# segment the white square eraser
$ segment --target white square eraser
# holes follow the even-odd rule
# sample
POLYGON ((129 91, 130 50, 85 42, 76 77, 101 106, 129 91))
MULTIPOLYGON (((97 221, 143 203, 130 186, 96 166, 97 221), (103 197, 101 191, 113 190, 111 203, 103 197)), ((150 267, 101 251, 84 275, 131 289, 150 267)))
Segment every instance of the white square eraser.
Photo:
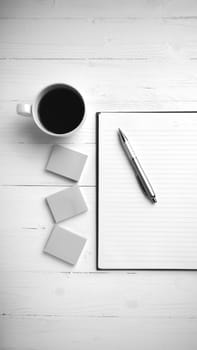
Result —
POLYGON ((81 153, 58 145, 54 145, 53 148, 46 166, 46 170, 47 170, 54 173, 71 179, 75 181, 78 181, 80 177, 86 161, 87 159, 87 155, 81 153))
POLYGON ((60 191, 47 197, 46 200, 56 223, 67 219, 71 217, 75 216, 88 210, 87 206, 80 189, 77 185, 76 185, 62 191, 60 191))
POLYGON ((78 260, 84 246, 86 242, 86 239, 66 229, 64 229, 56 225, 52 231, 44 248, 44 252, 54 256, 68 263, 73 265, 76 264, 77 260, 78 260))

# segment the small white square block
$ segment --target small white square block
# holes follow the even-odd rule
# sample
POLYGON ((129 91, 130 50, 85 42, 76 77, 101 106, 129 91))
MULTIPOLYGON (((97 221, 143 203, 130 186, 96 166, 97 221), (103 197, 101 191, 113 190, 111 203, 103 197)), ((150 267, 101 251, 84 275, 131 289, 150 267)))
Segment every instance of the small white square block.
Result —
POLYGON ((46 170, 47 170, 54 173, 71 179, 75 181, 78 181, 80 177, 87 159, 87 155, 81 153, 58 145, 54 145, 53 148, 46 166, 46 170))
POLYGON ((44 248, 44 252, 73 265, 77 262, 81 253, 86 242, 86 239, 66 229, 64 229, 56 225, 52 231, 44 248))
POLYGON ((60 191, 47 197, 46 200, 56 223, 70 218, 84 212, 88 210, 87 206, 84 199, 80 189, 77 185, 76 185, 62 191, 60 191))

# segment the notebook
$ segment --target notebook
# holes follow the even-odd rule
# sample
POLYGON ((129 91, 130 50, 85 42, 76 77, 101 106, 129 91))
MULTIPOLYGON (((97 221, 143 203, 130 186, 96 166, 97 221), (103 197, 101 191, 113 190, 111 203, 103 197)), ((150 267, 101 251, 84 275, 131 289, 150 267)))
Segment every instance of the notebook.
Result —
POLYGON ((174 269, 193 270, 197 269, 197 112, 155 112, 121 113, 97 113, 97 268, 102 270, 137 269, 174 269), (117 132, 118 127, 125 132, 155 191, 157 198, 157 203, 153 204, 145 197, 137 181, 132 168, 120 144, 117 132))

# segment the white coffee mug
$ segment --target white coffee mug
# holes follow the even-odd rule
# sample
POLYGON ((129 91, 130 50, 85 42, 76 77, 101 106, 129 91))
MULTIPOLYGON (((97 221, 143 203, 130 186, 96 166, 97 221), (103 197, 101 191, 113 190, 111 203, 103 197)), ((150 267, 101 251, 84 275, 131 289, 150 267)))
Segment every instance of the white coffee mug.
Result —
MULTIPOLYGON (((44 132, 49 135, 61 137, 69 136, 75 132, 80 128, 83 123, 85 119, 85 105, 84 100, 80 93, 73 87, 69 85, 61 83, 50 85, 41 90, 37 96, 32 104, 22 103, 24 104, 17 104, 17 114, 24 116, 32 117, 37 126, 44 132), (49 128, 47 124, 47 119, 44 124, 41 115, 40 108, 47 95, 49 107, 52 105, 53 109, 57 108, 61 109, 59 105, 55 106, 56 101, 52 99, 55 91, 56 95, 56 99, 58 99, 58 91, 62 91, 64 95, 65 99, 64 110, 69 106, 68 113, 60 112, 54 113, 54 126, 60 120, 61 124, 64 123, 67 128, 65 132, 65 130, 58 132, 55 130, 49 128), (79 110, 81 115, 77 116, 75 111, 77 102, 80 106, 79 110), (68 126, 70 122, 74 128, 69 129, 68 126), (75 102, 72 107, 71 101, 75 102)), ((45 108, 47 103, 45 100, 45 108)), ((50 115, 50 107, 48 112, 50 115)), ((47 117, 45 115, 45 120, 47 117)))

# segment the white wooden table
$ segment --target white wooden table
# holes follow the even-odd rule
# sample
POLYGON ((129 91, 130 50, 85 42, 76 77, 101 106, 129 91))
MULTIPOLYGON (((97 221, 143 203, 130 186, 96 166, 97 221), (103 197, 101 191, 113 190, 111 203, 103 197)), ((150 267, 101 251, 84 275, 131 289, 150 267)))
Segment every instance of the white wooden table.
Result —
POLYGON ((197 110, 197 0, 152 1, 144 0, 77 0, 0 0, 0 162, 1 166, 0 181, 1 214, 0 225, 0 350, 74 349, 173 350, 197 350, 197 272, 97 272, 95 268, 95 112, 102 110, 197 110), (35 126, 30 119, 17 116, 15 110, 18 101, 30 101, 42 87, 53 82, 65 82, 77 87, 85 97, 88 115, 83 128, 72 138, 61 140, 64 144, 88 154, 88 161, 80 183, 90 211, 62 225, 87 237, 88 242, 77 266, 73 268, 42 253, 42 249, 51 230, 53 223, 44 201, 44 197, 72 183, 48 173, 44 169, 51 145, 60 141, 43 135, 35 126))

